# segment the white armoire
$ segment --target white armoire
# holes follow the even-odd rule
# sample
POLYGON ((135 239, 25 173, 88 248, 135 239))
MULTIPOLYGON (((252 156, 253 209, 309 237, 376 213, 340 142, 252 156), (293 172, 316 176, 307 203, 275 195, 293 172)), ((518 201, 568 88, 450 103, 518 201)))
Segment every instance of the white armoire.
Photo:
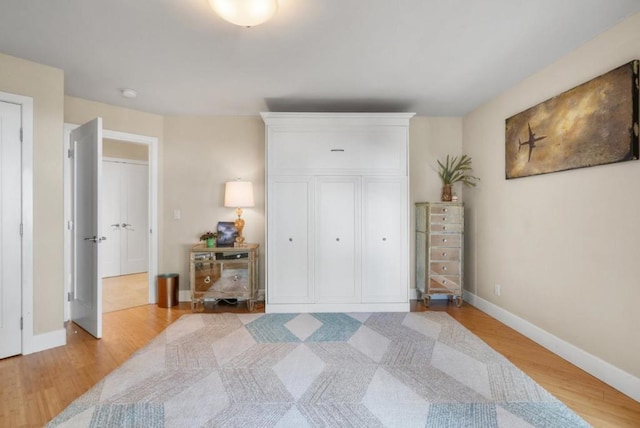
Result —
POLYGON ((267 193, 266 207, 267 225, 266 266, 266 312, 281 312, 409 311, 408 145, 410 113, 261 113, 266 125, 267 193))

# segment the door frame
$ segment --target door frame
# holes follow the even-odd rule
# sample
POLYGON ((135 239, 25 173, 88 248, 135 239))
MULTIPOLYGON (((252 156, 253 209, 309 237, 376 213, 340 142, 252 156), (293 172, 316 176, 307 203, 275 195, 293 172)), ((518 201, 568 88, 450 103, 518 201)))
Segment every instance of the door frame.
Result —
POLYGON ((21 169, 22 187, 21 192, 22 202, 21 206, 22 228, 22 247, 21 256, 22 260, 21 275, 21 283, 22 297, 21 308, 23 324, 22 329, 22 355, 34 353, 33 309, 34 305, 33 296, 33 217, 33 98, 26 96, 4 92, 0 92, 0 101, 16 104, 21 107, 22 149, 21 169))
MULTIPOLYGON (((158 244, 159 240, 158 217, 158 138, 144 135, 103 129, 103 138, 136 144, 146 145, 148 149, 149 183, 149 194, 148 205, 149 227, 150 231, 149 235, 148 286, 149 293, 147 301, 151 304, 156 303, 156 279, 158 268, 158 244)), ((72 282, 72 274, 71 233, 72 229, 71 218, 71 202, 72 195, 71 190, 71 163, 67 153, 70 148, 70 132, 80 125, 64 123, 64 214, 65 222, 64 245, 64 293, 63 298, 65 303, 64 308, 64 320, 68 321, 70 317, 70 303, 68 299, 68 294, 71 290, 72 282)))

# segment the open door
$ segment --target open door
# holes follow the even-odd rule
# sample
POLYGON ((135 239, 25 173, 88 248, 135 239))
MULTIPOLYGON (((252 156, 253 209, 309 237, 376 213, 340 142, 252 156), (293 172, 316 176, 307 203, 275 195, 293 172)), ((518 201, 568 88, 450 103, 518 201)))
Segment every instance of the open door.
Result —
POLYGON ((71 320, 95 337, 100 339, 102 335, 102 279, 100 261, 101 242, 105 240, 100 229, 101 211, 100 203, 102 171, 102 118, 97 118, 71 131, 73 198, 72 218, 73 226, 72 260, 73 278, 71 304, 71 320))
POLYGON ((22 333, 21 329, 22 305, 22 260, 21 256, 22 242, 22 200, 21 135, 21 105, 0 101, 0 358, 4 358, 22 353, 22 333))

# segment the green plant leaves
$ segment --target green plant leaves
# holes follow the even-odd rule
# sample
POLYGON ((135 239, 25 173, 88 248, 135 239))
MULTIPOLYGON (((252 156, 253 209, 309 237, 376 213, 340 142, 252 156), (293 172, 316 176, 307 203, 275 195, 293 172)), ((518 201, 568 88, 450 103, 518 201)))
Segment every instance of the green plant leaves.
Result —
POLYGON ((461 182, 470 187, 475 187, 480 178, 471 175, 472 165, 471 167, 472 158, 465 154, 458 158, 457 156, 451 157, 448 154, 444 164, 438 160, 439 169, 438 173, 444 185, 445 184, 453 184, 457 182, 461 182))

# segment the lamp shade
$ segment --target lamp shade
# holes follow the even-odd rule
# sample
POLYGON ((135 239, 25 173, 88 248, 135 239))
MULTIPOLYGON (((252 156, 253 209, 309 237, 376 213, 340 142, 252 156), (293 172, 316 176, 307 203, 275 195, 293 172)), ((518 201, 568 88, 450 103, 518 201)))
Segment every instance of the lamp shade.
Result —
POLYGON ((247 207, 254 207, 254 196, 252 183, 248 181, 231 181, 225 183, 225 192, 224 207, 231 207, 240 208, 247 207))
POLYGON ((265 22, 271 18, 276 12, 278 7, 277 0, 209 0, 210 5, 215 12, 221 17, 227 21, 240 26, 251 27, 265 22))

